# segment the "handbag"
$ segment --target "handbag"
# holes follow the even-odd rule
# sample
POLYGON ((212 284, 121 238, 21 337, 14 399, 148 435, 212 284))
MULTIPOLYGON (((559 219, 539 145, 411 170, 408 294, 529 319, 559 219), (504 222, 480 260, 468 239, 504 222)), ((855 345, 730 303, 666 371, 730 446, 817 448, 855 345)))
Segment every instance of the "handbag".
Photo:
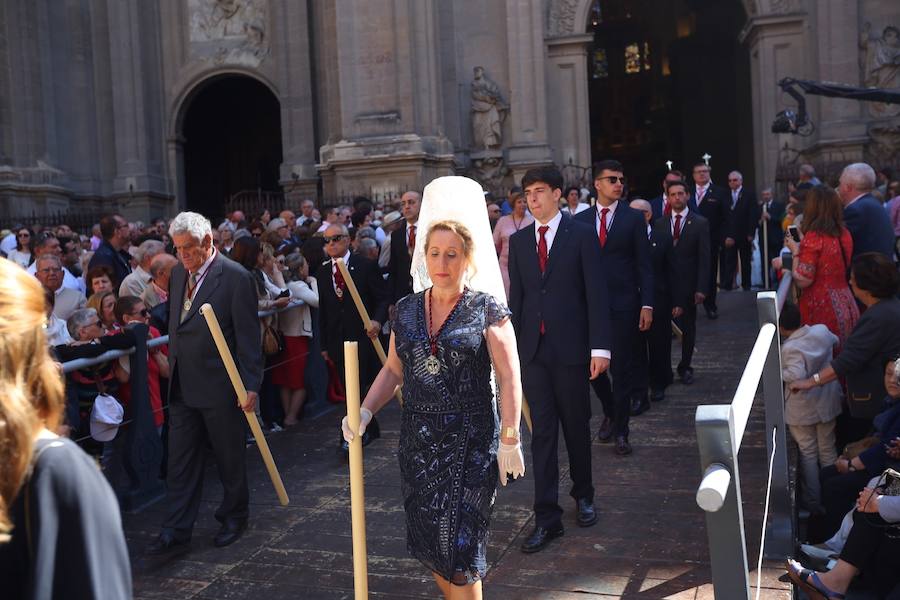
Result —
POLYGON ((284 338, 282 332, 275 327, 271 319, 263 326, 262 337, 262 351, 267 356, 273 356, 281 353, 284 348, 284 338))

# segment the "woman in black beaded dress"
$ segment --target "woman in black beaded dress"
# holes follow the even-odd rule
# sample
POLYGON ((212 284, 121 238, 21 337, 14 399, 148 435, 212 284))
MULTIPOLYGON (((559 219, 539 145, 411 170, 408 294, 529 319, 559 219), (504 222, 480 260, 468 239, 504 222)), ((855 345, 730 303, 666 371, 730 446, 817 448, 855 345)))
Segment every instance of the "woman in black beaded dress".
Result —
MULTIPOLYGON (((432 287, 399 300, 392 330, 388 359, 366 397, 361 410, 361 435, 373 414, 389 401, 396 386, 403 383, 403 406, 399 454, 409 552, 431 570, 445 598, 482 598, 481 580, 487 571, 486 551, 491 513, 499 480, 505 486, 508 472, 514 477, 524 474, 524 462, 519 437, 521 386, 515 338, 507 307, 493 295, 466 286, 473 269, 474 245, 470 229, 455 220, 432 221, 423 240, 424 261, 432 287), (491 382, 492 366, 500 389, 499 411, 491 382)), ((467 190, 470 180, 456 177, 437 179, 425 189, 424 213, 430 200, 439 202, 441 190, 467 190)), ((479 185, 476 189, 486 228, 486 211, 479 185)), ((353 438, 345 419, 344 438, 353 438)))

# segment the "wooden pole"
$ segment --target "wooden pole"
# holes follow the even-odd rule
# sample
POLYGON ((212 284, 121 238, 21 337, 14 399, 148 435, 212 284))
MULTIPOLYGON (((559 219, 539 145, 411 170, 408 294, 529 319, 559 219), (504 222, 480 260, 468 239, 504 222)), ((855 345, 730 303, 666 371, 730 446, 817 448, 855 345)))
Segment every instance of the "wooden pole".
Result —
MULTIPOLYGON (((351 521, 355 600, 367 600, 368 596, 364 485, 362 435, 355 435, 349 446, 349 460, 351 503, 351 521)), ((344 341, 345 386, 348 423, 351 431, 358 432, 360 425, 360 400, 358 350, 357 342, 344 341)))
MULTIPOLYGON (((230 350, 225 339, 216 316, 212 307, 208 302, 200 307, 200 313, 204 316, 217 348, 241 405, 246 403, 247 392, 241 379, 230 350)), ((280 475, 254 411, 242 411, 249 424, 271 480, 278 496, 281 505, 286 507, 289 503, 289 498, 280 475)))
MULTIPOLYGON (((371 321, 370 317, 346 265, 342 258, 337 258, 336 263, 342 275, 362 321, 364 330, 368 330, 371 321)), ((383 366, 386 362, 387 358, 379 337, 370 338, 370 339, 378 356, 383 366)), ((398 385, 395 394, 402 407, 403 402, 400 387, 398 385)))

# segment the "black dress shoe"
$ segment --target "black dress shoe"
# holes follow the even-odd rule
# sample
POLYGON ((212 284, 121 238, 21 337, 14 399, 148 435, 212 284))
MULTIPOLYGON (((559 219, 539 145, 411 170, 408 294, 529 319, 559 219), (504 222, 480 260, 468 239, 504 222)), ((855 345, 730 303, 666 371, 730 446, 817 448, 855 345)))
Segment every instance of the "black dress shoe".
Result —
POLYGON ((633 397, 631 401, 631 415, 636 416, 640 415, 647 411, 650 407, 650 402, 646 394, 644 394, 639 396, 633 397))
POLYGON ((238 540, 246 529, 247 523, 247 519, 226 519, 219 531, 214 538, 213 542, 216 547, 224 547, 229 545, 238 540))
POLYGON ((689 370, 682 373, 681 376, 682 383, 685 385, 691 385, 694 381, 693 370, 689 370))
POLYGON ((610 441, 612 437, 612 421, 608 417, 604 417, 598 432, 598 441, 605 443, 610 441))
POLYGON ((620 456, 626 456, 632 454, 632 448, 629 443, 625 436, 617 436, 615 446, 615 453, 620 456))
POLYGON ((664 390, 651 390, 650 399, 653 402, 660 402, 665 400, 665 394, 664 390))
POLYGON ((577 508, 578 512, 576 520, 579 527, 588 527, 594 525, 599 520, 592 501, 582 498, 577 501, 577 508))
POLYGON ((718 318, 718 316, 717 309, 712 309, 708 308, 706 309, 706 313, 707 317, 711 320, 714 320, 718 318))
POLYGON ((174 535, 167 533, 161 533, 156 540, 147 547, 145 554, 149 556, 158 556, 187 551, 190 547, 190 540, 183 541, 177 539, 174 535))
POLYGON ((531 534, 522 544, 520 548, 523 553, 535 553, 542 549, 552 540, 563 535, 565 531, 561 523, 551 527, 536 526, 531 534))

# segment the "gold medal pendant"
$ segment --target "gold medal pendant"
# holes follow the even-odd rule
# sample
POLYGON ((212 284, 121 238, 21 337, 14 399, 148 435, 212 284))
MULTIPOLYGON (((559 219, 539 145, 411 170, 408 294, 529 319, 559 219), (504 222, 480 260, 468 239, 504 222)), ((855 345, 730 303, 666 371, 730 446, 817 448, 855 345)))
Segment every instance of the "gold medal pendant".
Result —
POLYGON ((188 299, 184 301, 183 305, 183 309, 185 312, 190 311, 192 304, 192 300, 188 299))
POLYGON ((335 292, 338 299, 342 299, 344 293, 342 288, 339 287, 335 289, 335 292))
POLYGON ((424 364, 425 369, 429 374, 434 375, 438 374, 441 370, 441 364, 438 358, 434 355, 429 355, 424 364))

